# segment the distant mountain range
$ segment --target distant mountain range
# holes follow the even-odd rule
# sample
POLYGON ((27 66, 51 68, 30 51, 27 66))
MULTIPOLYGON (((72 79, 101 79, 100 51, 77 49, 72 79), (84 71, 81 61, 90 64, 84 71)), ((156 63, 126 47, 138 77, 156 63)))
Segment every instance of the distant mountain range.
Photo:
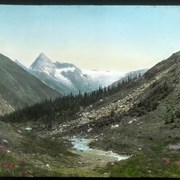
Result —
POLYGON ((32 64, 29 68, 26 68, 26 67, 16 60, 15 62, 27 71, 38 78, 39 79, 44 83, 50 87, 54 89, 63 95, 67 95, 71 93, 74 94, 89 92, 96 90, 100 87, 106 87, 119 80, 128 76, 136 76, 138 72, 139 73, 143 74, 146 70, 139 71, 135 71, 130 73, 124 74, 126 73, 115 71, 106 71, 86 70, 82 70, 73 64, 67 63, 53 62, 43 53, 41 53, 32 64))
POLYGON ((47 86, 38 79, 29 73, 19 66, 17 64, 7 57, 1 54, 0 55, 0 107, 0 115, 2 115, 13 111, 19 108, 25 107, 27 105, 31 105, 38 102, 42 101, 46 99, 55 98, 61 95, 60 93, 59 93, 47 86))
POLYGON ((115 82, 110 85, 112 88, 112 86, 116 86, 123 81, 127 81, 129 77, 130 79, 131 77, 131 79, 135 77, 142 76, 143 76, 143 74, 147 72, 147 69, 141 69, 143 70, 132 71, 128 73, 125 74, 124 77, 120 78, 119 80, 115 82))

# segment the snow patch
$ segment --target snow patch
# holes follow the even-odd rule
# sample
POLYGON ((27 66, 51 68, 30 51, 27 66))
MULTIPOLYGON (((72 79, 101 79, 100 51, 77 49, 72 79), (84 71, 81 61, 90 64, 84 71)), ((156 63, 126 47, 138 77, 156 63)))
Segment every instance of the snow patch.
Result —
POLYGON ((60 81, 68 86, 73 86, 72 82, 67 78, 61 74, 62 70, 60 69, 55 69, 54 78, 55 76, 58 80, 59 78, 59 82, 60 81))
POLYGON ((67 71, 74 72, 75 71, 75 67, 66 67, 68 68, 63 68, 59 69, 59 71, 64 72, 69 72, 67 71))

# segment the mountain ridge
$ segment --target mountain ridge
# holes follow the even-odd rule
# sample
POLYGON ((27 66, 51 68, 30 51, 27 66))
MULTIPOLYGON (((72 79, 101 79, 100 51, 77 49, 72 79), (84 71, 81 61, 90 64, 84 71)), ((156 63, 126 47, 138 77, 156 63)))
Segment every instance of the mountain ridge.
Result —
MULTIPOLYGON (((50 87, 56 90, 62 94, 67 95, 72 93, 74 94, 78 94, 79 92, 84 93, 91 92, 98 89, 100 87, 105 87, 110 85, 114 82, 122 78, 123 78, 124 74, 123 72, 98 71, 88 70, 81 69, 71 63, 59 62, 60 61, 52 62, 44 53, 40 53, 40 54, 30 66, 30 68, 26 70, 39 79, 44 83, 50 87)), ((129 76, 128 72, 126 76, 129 76)), ((134 76, 136 76, 135 73, 134 76)))

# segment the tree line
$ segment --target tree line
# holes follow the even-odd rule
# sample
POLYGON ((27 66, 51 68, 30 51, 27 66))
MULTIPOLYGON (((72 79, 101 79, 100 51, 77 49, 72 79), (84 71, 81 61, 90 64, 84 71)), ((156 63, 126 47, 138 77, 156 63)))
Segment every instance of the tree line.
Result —
POLYGON ((0 120, 4 121, 15 122, 37 121, 49 124, 50 128, 54 122, 59 122, 61 123, 76 118, 76 113, 82 108, 84 108, 98 101, 119 91, 126 86, 131 86, 135 81, 141 77, 141 75, 138 75, 134 77, 130 77, 126 78, 114 85, 103 88, 100 87, 98 90, 87 93, 81 94, 81 92, 80 91, 78 95, 74 95, 71 93, 70 95, 66 96, 59 97, 54 100, 50 99, 44 101, 40 103, 37 103, 31 106, 27 106, 23 109, 19 109, 10 114, 0 117, 0 120))

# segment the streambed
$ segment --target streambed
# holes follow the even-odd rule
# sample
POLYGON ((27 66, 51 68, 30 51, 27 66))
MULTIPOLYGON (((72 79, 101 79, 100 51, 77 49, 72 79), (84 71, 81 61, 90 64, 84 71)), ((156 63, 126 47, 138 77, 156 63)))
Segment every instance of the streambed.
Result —
POLYGON ((71 139, 72 145, 73 143, 73 147, 77 152, 78 154, 84 156, 84 157, 92 160, 93 161, 99 161, 99 164, 106 164, 108 162, 118 161, 126 159, 127 159, 131 156, 120 155, 111 151, 105 151, 97 149, 94 149, 89 147, 89 143, 95 139, 76 138, 78 137, 71 139))

